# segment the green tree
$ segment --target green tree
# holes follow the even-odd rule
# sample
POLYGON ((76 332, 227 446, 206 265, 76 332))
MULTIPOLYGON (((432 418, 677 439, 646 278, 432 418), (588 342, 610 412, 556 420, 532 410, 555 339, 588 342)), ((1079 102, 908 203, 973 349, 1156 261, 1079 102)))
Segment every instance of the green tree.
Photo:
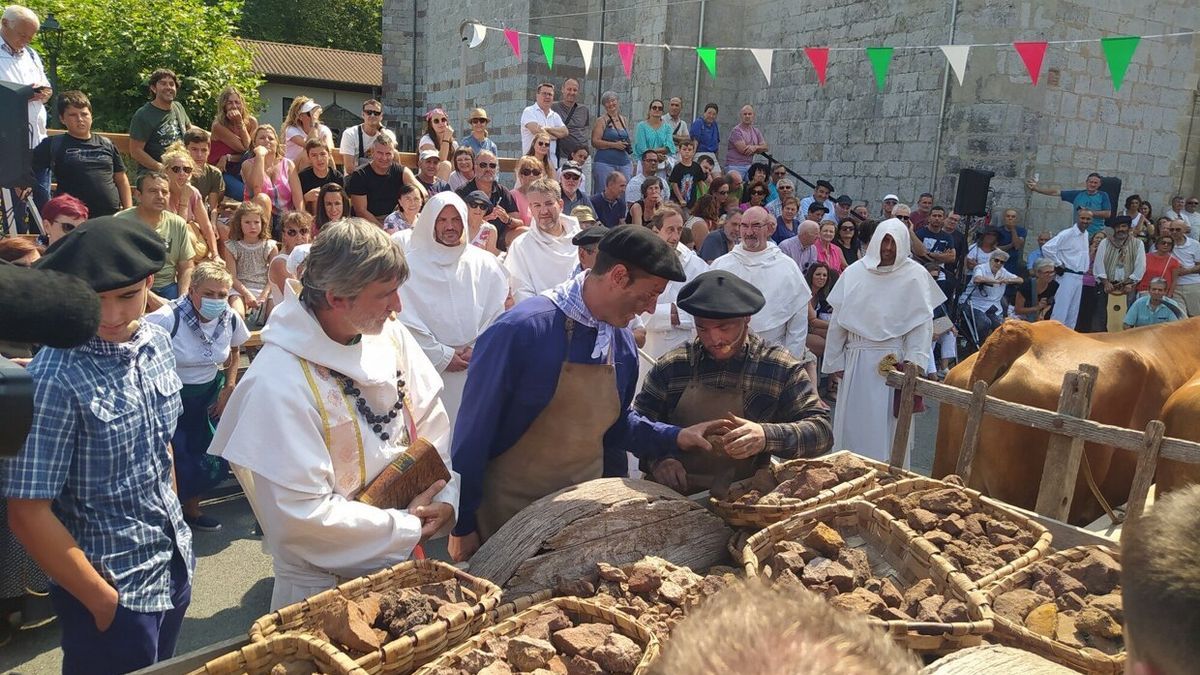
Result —
POLYGON ((241 22, 241 36, 250 39, 306 45, 372 53, 380 53, 382 40, 382 0, 246 0, 241 22))
MULTIPOLYGON (((252 110, 259 106, 258 88, 261 82, 252 69, 250 53, 233 40, 241 11, 241 0, 218 0, 214 4, 199 0, 107 0, 103 2, 70 0, 35 0, 29 4, 41 17, 52 11, 62 26, 58 64, 59 90, 79 89, 92 100, 96 130, 124 133, 135 110, 148 100, 147 78, 157 68, 170 68, 182 78, 179 99, 194 123, 207 129, 213 120, 218 94, 229 84, 238 88, 252 110)), ((46 57, 45 35, 39 35, 37 48, 46 57)))

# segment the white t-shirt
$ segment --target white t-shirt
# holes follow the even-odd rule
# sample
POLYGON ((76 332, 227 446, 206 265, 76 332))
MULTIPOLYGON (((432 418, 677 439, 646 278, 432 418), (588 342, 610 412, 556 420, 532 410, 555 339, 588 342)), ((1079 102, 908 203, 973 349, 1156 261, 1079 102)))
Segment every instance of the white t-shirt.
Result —
MULTIPOLYGON (((250 332, 243 319, 230 307, 225 312, 232 315, 232 320, 219 341, 209 348, 183 318, 179 319, 177 327, 172 305, 168 303, 146 316, 146 320, 170 332, 175 331, 171 341, 176 360, 176 370, 184 385, 205 384, 211 381, 229 357, 232 347, 242 345, 250 338, 250 332), (207 349, 211 349, 211 355, 204 355, 207 349)), ((200 328, 210 340, 215 334, 221 320, 205 321, 201 320, 200 328)))
MULTIPOLYGON (((534 122, 544 128, 566 127, 565 123, 556 111, 550 109, 546 114, 535 104, 524 109, 520 120, 521 146, 519 154, 524 155, 529 149, 533 141, 534 135, 526 126, 529 122, 534 122)), ((553 168, 558 169, 556 150, 558 141, 552 136, 549 151, 549 158, 553 168)))
POLYGON ((356 125, 344 130, 340 140, 339 151, 342 155, 345 163, 358 169, 371 161, 370 149, 379 133, 383 133, 392 140, 393 144, 397 143, 395 136, 391 130, 381 127, 380 131, 373 135, 365 133, 362 129, 362 125, 356 125), (365 147, 366 153, 362 152, 365 147))
MULTIPOLYGON (((1183 245, 1177 245, 1173 248, 1172 255, 1180 262, 1183 267, 1194 267, 1200 260, 1200 241, 1187 236, 1183 245)), ((1200 274, 1194 273, 1179 276, 1176 280, 1176 285, 1188 285, 1200 283, 1200 274)))
MULTIPOLYGON (((45 72, 39 55, 27 46, 18 56, 11 55, 6 48, 0 48, 0 80, 24 85, 49 86, 49 80, 45 72)), ((44 103, 31 99, 27 104, 30 148, 36 147, 46 136, 47 113, 44 103)))
MULTIPOLYGON (((302 139, 306 139, 307 135, 304 130, 297 126, 289 126, 285 128, 284 136, 285 150, 285 157, 294 162, 297 162, 299 157, 304 153, 304 149, 303 144, 299 145, 290 142, 290 139, 298 136, 302 139)), ((332 131, 325 125, 318 122, 318 135, 328 146, 332 147, 332 131)))
MULTIPOLYGON (((427 146, 431 147, 440 152, 438 145, 427 133, 420 138, 418 142, 418 151, 427 146)), ((452 156, 453 152, 457 150, 458 146, 457 141, 452 139, 451 142, 451 149, 448 156, 452 156)))
POLYGON ((1011 281, 1020 278, 1002 267, 995 275, 991 273, 989 260, 985 258, 983 262, 974 269, 972 276, 972 284, 968 285, 963 294, 964 299, 969 298, 971 306, 983 312, 987 312, 991 308, 1000 309, 1006 286, 999 282, 1011 281), (992 285, 985 285, 978 282, 993 282, 992 285))

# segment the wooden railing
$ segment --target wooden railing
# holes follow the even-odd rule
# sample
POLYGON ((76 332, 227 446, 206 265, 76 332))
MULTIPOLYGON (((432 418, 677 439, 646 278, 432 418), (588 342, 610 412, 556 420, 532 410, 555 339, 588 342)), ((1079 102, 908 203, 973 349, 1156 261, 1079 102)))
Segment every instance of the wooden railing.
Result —
POLYGON ((1160 457, 1187 463, 1200 463, 1200 443, 1174 438, 1164 438, 1165 426, 1160 420, 1151 420, 1143 432, 1087 420, 1098 370, 1095 365, 1085 364, 1065 375, 1057 411, 1050 411, 988 396, 988 383, 979 380, 970 391, 920 378, 916 365, 908 364, 904 372, 889 373, 887 385, 900 390, 901 396, 896 430, 891 451, 892 466, 902 466, 908 443, 914 406, 914 395, 968 410, 956 471, 968 485, 978 445, 983 418, 987 416, 1051 433, 1035 510, 1039 514, 1066 522, 1083 458, 1084 443, 1091 442, 1132 452, 1137 455, 1137 463, 1126 510, 1126 519, 1135 518, 1143 512, 1160 457))
MULTIPOLYGON (((94 132, 95 134, 109 139, 121 154, 130 155, 128 134, 101 132, 94 132)), ((414 170, 417 169, 418 153, 398 152, 397 157, 400 164, 414 170)), ((515 168, 518 160, 514 158, 499 158, 500 172, 511 173, 515 168)), ((343 166, 342 154, 335 148, 332 153, 335 163, 339 166, 343 166)), ((62 130, 53 129, 47 132, 51 135, 66 133, 62 130)))

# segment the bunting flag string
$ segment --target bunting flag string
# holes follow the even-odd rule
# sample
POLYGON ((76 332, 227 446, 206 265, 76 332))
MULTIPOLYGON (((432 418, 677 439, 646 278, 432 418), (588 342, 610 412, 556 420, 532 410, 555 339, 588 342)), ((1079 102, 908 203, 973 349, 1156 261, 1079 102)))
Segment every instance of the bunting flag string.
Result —
POLYGON ((1048 48, 1052 45, 1074 45, 1100 43, 1115 90, 1119 91, 1140 41, 1200 35, 1198 30, 1138 36, 1114 36, 1081 39, 957 45, 940 45, 800 47, 776 48, 730 47, 709 47, 617 41, 600 41, 533 33, 472 22, 469 48, 475 48, 483 43, 489 31, 501 31, 515 56, 521 59, 521 37, 537 37, 549 67, 553 68, 555 42, 560 39, 573 41, 579 46, 585 73, 589 73, 595 45, 616 45, 626 79, 632 78, 634 55, 638 47, 693 50, 713 78, 717 77, 717 52, 748 52, 753 56, 767 83, 771 84, 774 53, 802 50, 813 67, 820 85, 825 86, 830 52, 851 52, 865 48, 879 92, 885 89, 891 61, 896 52, 927 51, 940 51, 946 59, 959 85, 963 84, 966 65, 971 51, 976 48, 1012 48, 1016 50, 1026 68, 1034 87, 1038 84, 1048 48))

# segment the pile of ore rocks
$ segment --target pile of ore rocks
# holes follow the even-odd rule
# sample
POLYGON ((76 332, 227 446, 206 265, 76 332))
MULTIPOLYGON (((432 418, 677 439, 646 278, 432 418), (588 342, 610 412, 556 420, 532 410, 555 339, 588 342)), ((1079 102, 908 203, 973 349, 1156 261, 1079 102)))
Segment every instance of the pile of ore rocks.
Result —
POLYGON ((276 664, 268 671, 270 675, 326 675, 314 661, 307 659, 299 658, 286 661, 276 664))
POLYGON ((642 646, 607 623, 575 621, 555 605, 544 605, 536 619, 525 624, 520 631, 509 635, 492 635, 479 647, 457 657, 445 658, 433 670, 433 675, 509 675, 517 673, 536 675, 621 675, 633 673, 641 661, 644 653, 642 646))
POLYGON ((1020 587, 997 595, 993 603, 994 613, 1032 632, 1056 640, 1073 648, 1094 648, 1107 655, 1115 655, 1124 651, 1123 626, 1123 609, 1120 585, 1120 562, 1101 549, 1090 549, 1082 559, 1055 566, 1045 562, 1037 563, 1028 570, 1028 577, 1020 587))
POLYGON ((306 631, 320 639, 331 642, 355 658, 379 649, 388 642, 397 639, 411 631, 441 619, 449 619, 472 606, 476 600, 464 591, 455 579, 413 587, 392 589, 382 593, 371 592, 361 598, 353 600, 339 597, 316 616, 316 623, 306 631))
POLYGON ((794 501, 804 501, 815 497, 822 491, 862 476, 871 471, 871 467, 860 459, 848 453, 840 453, 827 460, 800 460, 773 467, 765 467, 759 470, 749 479, 731 487, 729 500, 737 504, 779 505, 794 501))
POLYGON ((1035 546, 1037 537, 1033 532, 1008 519, 995 517, 979 509, 968 493, 956 487, 915 491, 904 496, 886 495, 874 501, 876 505, 906 525, 937 548, 955 568, 963 572, 973 580, 979 580, 1021 557, 1035 546))
POLYGON ((864 547, 851 547, 836 529, 820 522, 800 541, 783 541, 776 544, 776 551, 764 572, 778 584, 801 586, 826 598, 834 607, 872 616, 888 621, 910 621, 944 623, 969 621, 968 608, 963 601, 939 593, 933 581, 925 577, 906 587, 892 574, 875 574, 870 556, 864 547))
POLYGON ((617 610, 634 617, 661 639, 667 638, 677 623, 708 597, 717 593, 736 579, 734 569, 726 567, 713 567, 703 576, 686 567, 679 567, 661 558, 648 556, 632 564, 620 567, 598 562, 596 572, 588 578, 559 582, 554 589, 556 595, 590 598, 597 604, 617 610))

